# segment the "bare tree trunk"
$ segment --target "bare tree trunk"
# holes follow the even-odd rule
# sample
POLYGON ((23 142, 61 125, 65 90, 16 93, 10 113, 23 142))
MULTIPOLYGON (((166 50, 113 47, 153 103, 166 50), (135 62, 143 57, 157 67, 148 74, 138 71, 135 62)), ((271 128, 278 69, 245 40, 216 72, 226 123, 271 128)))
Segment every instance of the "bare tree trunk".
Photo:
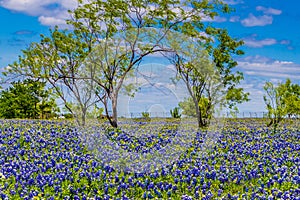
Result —
POLYGON ((85 108, 86 109, 82 109, 81 120, 81 126, 84 127, 86 123, 86 115, 87 109, 85 108))
POLYGON ((111 99, 112 103, 112 120, 110 122, 113 127, 116 128, 118 127, 117 114, 117 99, 118 95, 117 94, 113 94, 111 99))

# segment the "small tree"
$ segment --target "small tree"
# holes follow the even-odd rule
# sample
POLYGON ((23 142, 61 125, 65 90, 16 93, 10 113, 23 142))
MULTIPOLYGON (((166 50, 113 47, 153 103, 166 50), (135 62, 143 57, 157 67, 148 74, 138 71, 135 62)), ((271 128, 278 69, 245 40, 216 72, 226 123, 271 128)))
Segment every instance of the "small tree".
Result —
POLYGON ((290 79, 287 79, 285 83, 280 83, 276 86, 271 82, 266 82, 264 88, 266 95, 263 96, 268 112, 268 117, 270 121, 268 125, 269 126, 273 125, 274 127, 275 132, 278 125, 284 118, 288 116, 289 117, 293 115, 299 115, 300 113, 300 86, 297 84, 292 84, 290 79))
POLYGON ((150 119, 150 113, 145 111, 141 113, 142 115, 143 120, 144 119, 148 119, 146 120, 150 119))
POLYGON ((170 113, 172 117, 177 119, 180 118, 181 118, 181 114, 179 112, 179 107, 176 107, 172 110, 171 108, 170 113))
POLYGON ((104 110, 105 109, 101 107, 100 109, 96 104, 91 108, 90 108, 87 114, 87 118, 90 119, 97 119, 103 115, 104 110))
POLYGON ((182 110, 182 114, 189 117, 197 117, 196 112, 195 104, 194 103, 192 98, 190 97, 188 98, 186 98, 178 104, 181 110, 182 110))
MULTIPOLYGON (((183 110, 182 113, 183 114, 190 117, 194 117, 197 118, 197 116, 195 104, 192 98, 190 96, 189 98, 185 98, 184 101, 179 102, 179 107, 183 110)), ((204 121, 205 120, 209 120, 212 118, 212 114, 208 111, 207 112, 208 104, 208 99, 204 97, 202 97, 199 102, 198 105, 200 113, 201 111, 201 115, 204 121)))
POLYGON ((11 87, 1 92, 0 97, 0 113, 1 117, 8 118, 32 118, 30 119, 45 118, 47 114, 49 117, 55 114, 55 112, 59 110, 55 102, 55 98, 51 97, 51 92, 45 88, 45 83, 43 82, 36 81, 29 79, 25 79, 27 80, 21 81, 13 82, 11 87))
POLYGON ((90 79, 81 79, 83 73, 90 73, 85 71, 80 71, 79 69, 85 57, 89 52, 88 44, 82 42, 82 38, 74 33, 66 31, 60 31, 57 27, 53 30, 51 30, 49 37, 42 35, 40 43, 32 43, 27 49, 22 51, 23 55, 19 56, 19 60, 10 65, 7 70, 3 74, 10 79, 17 79, 21 77, 43 80, 47 83, 48 87, 52 88, 52 92, 56 94, 63 102, 66 108, 75 118, 78 125, 84 126, 88 109, 98 101, 95 94, 95 90, 96 90, 94 81, 90 79), (71 101, 79 106, 74 111, 74 107, 69 106, 71 101))

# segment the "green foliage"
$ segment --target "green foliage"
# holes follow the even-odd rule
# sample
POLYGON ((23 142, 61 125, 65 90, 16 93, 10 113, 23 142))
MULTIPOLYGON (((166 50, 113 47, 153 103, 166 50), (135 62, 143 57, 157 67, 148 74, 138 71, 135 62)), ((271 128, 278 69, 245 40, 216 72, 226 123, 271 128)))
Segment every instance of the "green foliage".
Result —
POLYGON ((87 118, 90 119, 96 119, 103 115, 104 110, 105 109, 101 107, 100 109, 97 105, 94 105, 87 113, 87 118))
POLYGON ((59 112, 59 109, 56 104, 54 99, 51 95, 51 90, 45 89, 45 82, 33 81, 35 80, 27 79, 23 81, 13 82, 11 87, 1 92, 0 97, 0 113, 1 117, 10 119, 13 118, 30 118, 35 119, 40 118, 44 119, 45 118, 50 118, 56 116, 56 112, 59 112))
MULTIPOLYGON (((243 74, 240 72, 234 72, 233 69, 237 65, 232 56, 244 54, 238 47, 243 44, 243 42, 230 37, 228 33, 225 29, 220 29, 212 27, 207 27, 205 32, 217 41, 207 40, 209 41, 198 40, 198 44, 186 36, 179 35, 173 38, 172 37, 168 38, 168 42, 173 49, 176 49, 175 53, 168 57, 177 69, 179 78, 183 80, 186 85, 191 98, 188 103, 194 103, 195 115, 198 120, 199 127, 204 127, 209 124, 217 105, 234 109, 238 103, 250 100, 248 98, 249 94, 244 92, 243 88, 238 88, 237 86, 243 78, 243 74)), ((182 105, 187 110, 189 110, 187 114, 193 117, 194 113, 190 111, 193 107, 186 105, 182 105)))
MULTIPOLYGON (((112 107, 112 112, 115 121, 111 124, 117 128, 116 113, 118 109, 115 108, 119 91, 122 86, 126 94, 133 96, 136 86, 132 85, 123 86, 124 80, 136 67, 141 62, 143 58, 154 53, 163 52, 161 53, 176 52, 176 46, 165 44, 167 40, 178 40, 175 33, 179 33, 184 35, 188 38, 194 38, 196 43, 205 43, 211 57, 214 53, 215 39, 221 41, 219 56, 220 60, 219 64, 229 63, 233 63, 231 57, 226 55, 235 54, 235 47, 239 46, 241 42, 231 39, 225 31, 218 29, 203 21, 204 16, 212 19, 222 13, 227 13, 232 10, 229 6, 221 1, 198 1, 194 0, 174 1, 154 1, 150 0, 142 1, 130 0, 125 2, 123 1, 114 0, 110 1, 93 1, 87 3, 80 2, 79 7, 71 13, 74 17, 67 22, 73 26, 75 32, 82 36, 89 42, 94 42, 93 49, 98 48, 91 55, 95 53, 97 60, 90 60, 98 66, 96 80, 104 91, 104 105, 110 99, 112 107), (192 10, 184 9, 191 6, 192 10), (204 31, 207 35, 200 34, 204 31)), ((211 107, 211 100, 208 107, 211 107)), ((237 54, 242 51, 236 51, 237 54)))
POLYGON ((296 84, 292 84, 290 79, 287 79, 285 83, 280 83, 276 86, 271 82, 266 82, 264 88, 266 95, 263 96, 268 112, 268 116, 270 120, 269 126, 273 125, 275 130, 279 123, 286 117, 290 117, 294 115, 299 115, 300 113, 300 85, 296 84))
MULTIPOLYGON (((99 102, 103 103, 107 117, 108 110, 112 110, 113 118, 108 120, 112 126, 117 127, 117 105, 118 95, 122 87, 126 94, 133 96, 136 86, 131 84, 124 86, 124 81, 136 68, 145 57, 155 53, 174 53, 180 57, 192 57, 188 63, 184 61, 180 63, 186 70, 180 71, 192 77, 190 89, 195 105, 200 103, 207 105, 205 116, 212 112, 213 106, 216 102, 211 96, 204 95, 209 101, 201 102, 203 86, 208 82, 203 73, 218 75, 222 82, 213 89, 218 91, 221 84, 225 87, 224 92, 235 88, 243 76, 239 73, 234 74, 231 69, 237 65, 230 55, 234 54, 239 55, 244 53, 236 48, 243 43, 230 37, 225 29, 216 28, 202 19, 208 18, 212 19, 222 13, 227 13, 232 10, 228 5, 219 0, 207 1, 190 0, 176 1, 170 0, 164 1, 148 0, 138 1, 134 0, 122 1, 118 0, 100 1, 85 1, 79 0, 77 9, 70 11, 72 17, 67 22, 71 30, 60 31, 57 27, 51 30, 49 38, 42 35, 41 42, 31 44, 28 49, 24 50, 18 61, 11 65, 9 70, 4 72, 5 75, 13 75, 45 79, 53 87, 54 91, 63 101, 70 112, 81 119, 84 126, 85 115, 89 107, 99 102), (67 99, 61 88, 66 88, 69 93, 77 102, 81 110, 82 116, 77 115, 67 104, 67 99), (176 33, 184 35, 188 38, 193 38, 193 44, 182 48, 181 44, 188 44, 177 38, 176 33), (206 63, 214 64, 214 70, 206 72, 200 71, 206 63), (198 48, 197 43, 206 48, 204 53, 198 48), (187 50, 191 49, 191 53, 179 52, 183 49, 187 50), (178 40, 176 44, 166 42, 178 40), (201 59, 203 54, 206 59, 201 59), (206 58, 211 58, 209 63, 206 58), (109 104, 112 108, 108 109, 109 104)), ((236 102, 237 97, 245 95, 241 89, 236 97, 228 96, 228 102, 233 106, 236 102)), ((197 113, 202 125, 207 124, 202 119, 196 106, 197 113)), ((208 85, 214 85, 211 79, 208 85)))
POLYGON ((142 113, 142 118, 146 119, 150 119, 150 113, 145 111, 143 112, 142 113))
POLYGON ((179 102, 179 104, 178 104, 181 110, 182 110, 182 114, 189 117, 197 117, 196 112, 195 104, 194 103, 191 97, 187 98, 185 98, 184 101, 179 102))
POLYGON ((173 110, 171 108, 170 113, 173 118, 181 118, 181 114, 179 112, 179 107, 175 107, 173 110))
POLYGON ((73 119, 74 118, 73 114, 69 113, 65 113, 64 115, 63 113, 63 117, 65 117, 65 119, 73 119))
MULTIPOLYGON (((197 117, 196 109, 195 104, 192 98, 190 97, 185 99, 183 100, 185 101, 179 102, 179 106, 182 110, 182 114, 187 116, 190 117, 197 117)), ((207 98, 203 97, 199 100, 198 104, 198 108, 201 114, 202 120, 206 122, 208 122, 212 117, 212 113, 209 112, 211 111, 207 109, 208 107, 209 101, 207 98)))
POLYGON ((232 86, 228 88, 226 95, 225 101, 227 106, 235 112, 239 111, 238 110, 236 106, 236 104, 245 102, 251 100, 248 98, 249 94, 250 93, 244 93, 244 89, 242 88, 237 88, 233 86, 232 86))
POLYGON ((90 51, 90 47, 88 47, 88 42, 83 42, 81 37, 74 32, 66 30, 62 31, 55 27, 48 36, 41 35, 41 39, 39 43, 32 43, 27 49, 22 51, 23 55, 19 56, 19 60, 10 65, 8 70, 3 74, 10 78, 20 77, 19 76, 45 80, 52 89, 52 93, 56 94, 64 104, 67 109, 75 118, 78 124, 84 126, 86 113, 89 107, 95 103, 94 84, 92 80, 81 77, 86 73, 88 73, 80 68, 82 63, 86 56, 90 51), (78 107, 68 107, 70 99, 78 105, 78 107))

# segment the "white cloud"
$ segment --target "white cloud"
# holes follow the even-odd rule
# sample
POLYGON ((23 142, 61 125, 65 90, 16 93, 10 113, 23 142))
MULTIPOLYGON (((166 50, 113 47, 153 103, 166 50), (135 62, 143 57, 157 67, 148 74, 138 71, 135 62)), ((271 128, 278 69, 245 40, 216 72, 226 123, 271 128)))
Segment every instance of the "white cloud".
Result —
POLYGON ((78 4, 77 0, 61 0, 61 4, 64 8, 69 9, 75 9, 78 5, 78 4))
POLYGON ((300 80, 300 65, 289 61, 285 61, 273 60, 269 58, 260 56, 248 56, 239 61, 238 62, 238 68, 242 71, 247 75, 254 76, 258 76, 263 77, 269 79, 273 78, 280 79, 284 79, 288 78, 296 80, 300 80))
POLYGON ((13 11, 28 14, 32 16, 35 16, 39 17, 39 21, 44 25, 52 26, 55 25, 60 25, 65 24, 65 20, 70 17, 67 13, 68 10, 71 10, 77 7, 77 0, 0 0, 0 6, 13 11))
POLYGON ((1 6, 10 10, 27 13, 27 14, 34 15, 38 15, 45 11, 44 6, 48 4, 53 3, 53 1, 49 0, 42 1, 36 0, 2 0, 0 3, 1 6))
POLYGON ((246 18, 241 21, 242 25, 247 27, 258 26, 263 26, 267 25, 272 24, 273 20, 273 17, 271 16, 266 15, 260 16, 254 16, 254 15, 250 13, 248 17, 249 18, 246 18))
POLYGON ((277 40, 276 40, 272 38, 268 38, 260 40, 257 40, 256 37, 258 35, 253 34, 255 35, 250 36, 252 37, 247 37, 243 39, 245 43, 245 45, 250 47, 259 48, 261 47, 273 45, 277 43, 277 40))
POLYGON ((249 62, 253 62, 255 60, 256 63, 268 63, 270 62, 270 58, 261 56, 256 55, 258 56, 249 56, 245 57, 240 61, 249 62))
POLYGON ((244 3, 242 0, 224 0, 225 3, 231 5, 241 4, 244 3))
POLYGON ((273 20, 273 15, 279 15, 283 12, 280 10, 272 8, 268 8, 261 6, 257 6, 256 9, 258 11, 262 11, 264 15, 260 16, 254 16, 251 12, 247 18, 241 21, 242 25, 247 26, 245 27, 258 26, 263 26, 267 25, 272 24, 273 20))
POLYGON ((202 20, 205 22, 218 22, 219 23, 227 21, 228 20, 224 17, 216 16, 213 18, 207 17, 209 16, 204 16, 202 20))
POLYGON ((253 117, 254 115, 262 116, 264 111, 266 114, 266 107, 263 98, 265 92, 263 88, 266 81, 270 81, 275 84, 282 82, 284 82, 286 78, 291 78, 292 82, 296 82, 296 83, 300 81, 300 65, 289 61, 284 61, 274 60, 267 57, 259 56, 249 56, 244 58, 238 62, 238 66, 239 70, 244 72, 245 78, 238 87, 244 88, 244 91, 250 93, 249 97, 250 101, 243 103, 238 106, 240 112, 239 116, 249 116, 251 111, 253 117))
POLYGON ((246 73, 244 74, 255 76, 259 76, 272 77, 285 79, 290 78, 296 79, 300 79, 300 74, 298 75, 293 75, 285 73, 280 73, 267 70, 269 71, 253 71, 249 70, 243 73, 246 73))
POLYGON ((282 11, 277 9, 271 8, 266 8, 262 6, 257 6, 256 9, 257 11, 261 11, 265 14, 272 15, 279 15, 283 12, 282 11))
POLYGON ((40 16, 39 19, 38 19, 41 24, 49 26, 61 25, 65 25, 65 20, 63 19, 52 17, 40 16))
MULTIPOLYGON (((78 4, 77 0, 0 0, 0 6, 13 11, 29 14, 29 15, 38 17, 40 22, 44 25, 50 26, 59 25, 63 26, 67 24, 64 21, 70 17, 67 12, 68 10, 72 10, 76 8, 78 4)), ((206 17, 203 21, 224 22, 228 20, 223 17, 217 16, 213 19, 206 17)), ((235 4, 240 1, 231 0, 227 3, 231 4, 235 4)), ((179 13, 180 8, 174 7, 174 11, 179 13)), ((191 9, 190 7, 183 7, 187 11, 191 9)), ((149 8, 153 10, 155 8, 150 6, 149 8)), ((87 3, 87 0, 82 1, 87 3)))

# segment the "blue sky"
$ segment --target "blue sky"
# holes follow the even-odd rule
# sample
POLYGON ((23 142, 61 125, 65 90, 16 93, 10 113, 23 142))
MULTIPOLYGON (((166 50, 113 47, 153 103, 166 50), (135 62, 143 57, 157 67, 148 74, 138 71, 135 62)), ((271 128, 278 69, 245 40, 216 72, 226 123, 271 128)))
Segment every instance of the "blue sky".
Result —
MULTIPOLYGON (((284 1, 280 0, 226 0, 236 11, 228 15, 218 17, 214 20, 215 26, 226 28, 231 36, 245 40, 245 45, 241 48, 245 51, 245 55, 237 58, 239 64, 237 70, 243 71, 245 79, 241 85, 250 95, 251 101, 238 106, 241 112, 258 112, 266 110, 263 101, 263 86, 266 81, 271 81, 275 83, 289 78, 294 82, 300 84, 300 13, 299 8, 300 4, 300 0, 288 0, 284 1)), ((67 10, 75 8, 77 4, 75 0, 0 0, 0 15, 2 19, 0 22, 1 27, 0 32, 0 68, 4 68, 10 63, 16 61, 22 50, 26 48, 31 42, 39 41, 40 34, 47 34, 50 27, 56 25, 64 26, 64 21, 68 16, 67 10)))

